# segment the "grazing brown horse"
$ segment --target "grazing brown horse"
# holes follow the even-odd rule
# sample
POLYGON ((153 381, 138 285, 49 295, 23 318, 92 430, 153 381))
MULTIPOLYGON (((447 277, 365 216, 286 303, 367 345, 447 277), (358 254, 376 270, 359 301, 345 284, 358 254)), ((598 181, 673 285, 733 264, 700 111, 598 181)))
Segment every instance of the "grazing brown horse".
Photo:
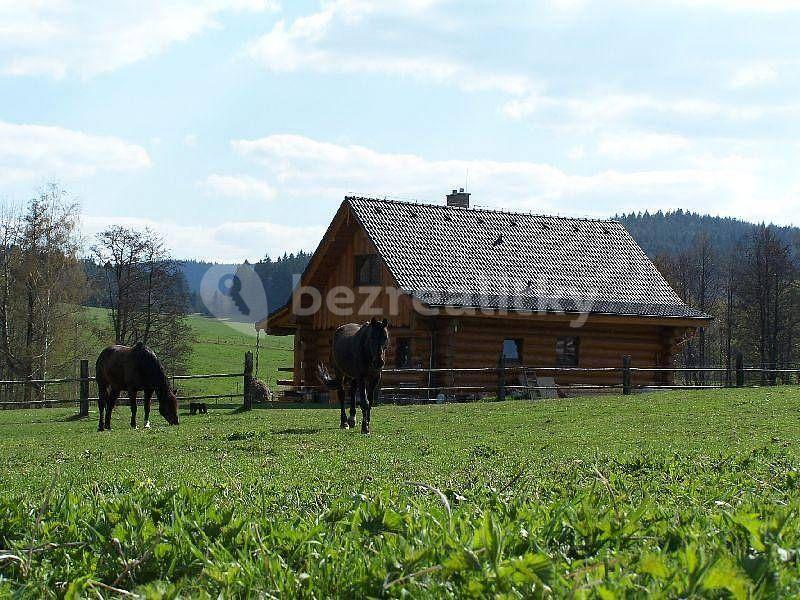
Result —
POLYGON ((340 427, 345 430, 354 427, 356 422, 355 396, 359 395, 362 412, 362 433, 366 434, 370 433, 370 413, 380 387, 381 371, 385 363, 385 355, 389 340, 387 320, 378 321, 373 317, 370 322, 361 325, 354 323, 341 326, 334 333, 331 346, 331 362, 335 374, 332 378, 322 363, 318 367, 318 375, 323 384, 330 389, 338 391, 341 413, 340 427), (344 386, 350 382, 350 417, 346 418, 344 386))
POLYGON ((98 431, 110 430, 112 413, 119 395, 123 391, 127 391, 130 399, 131 413, 131 427, 136 428, 136 397, 141 389, 144 393, 145 429, 150 427, 149 417, 151 400, 153 393, 157 395, 160 413, 170 425, 178 425, 178 407, 177 398, 170 387, 167 377, 161 364, 153 352, 140 342, 131 347, 120 345, 110 346, 102 351, 96 362, 96 377, 99 393, 99 422, 98 431))

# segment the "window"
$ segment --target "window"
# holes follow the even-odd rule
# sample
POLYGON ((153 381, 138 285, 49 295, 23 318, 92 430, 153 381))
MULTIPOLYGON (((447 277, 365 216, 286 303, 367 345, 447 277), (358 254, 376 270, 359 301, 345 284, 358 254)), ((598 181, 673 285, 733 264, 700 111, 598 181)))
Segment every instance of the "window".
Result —
POLYGON ((380 260, 376 254, 360 255, 355 257, 355 286, 359 286, 380 285, 381 281, 381 273, 380 260))
POLYGON ((411 367, 411 353, 410 338, 396 338, 395 358, 396 368, 400 369, 411 367))
POLYGON ((558 366, 579 366, 579 353, 580 339, 576 337, 559 337, 556 343, 556 362, 558 366))
POLYGON ((504 359, 508 362, 515 362, 520 363, 522 360, 522 340, 518 339, 505 339, 503 342, 503 348, 502 350, 504 359))

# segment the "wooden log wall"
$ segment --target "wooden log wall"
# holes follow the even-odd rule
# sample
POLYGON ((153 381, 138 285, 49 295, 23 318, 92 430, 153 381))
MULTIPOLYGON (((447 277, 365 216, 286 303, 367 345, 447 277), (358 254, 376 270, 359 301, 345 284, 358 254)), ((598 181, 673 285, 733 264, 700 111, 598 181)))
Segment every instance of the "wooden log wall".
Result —
MULTIPOLYGON (((580 339, 578 366, 588 368, 621 367, 623 355, 630 355, 632 367, 671 367, 677 342, 683 335, 683 329, 653 325, 617 324, 588 324, 581 328, 571 328, 565 323, 484 317, 480 318, 471 317, 424 319, 418 317, 413 320, 412 327, 391 327, 386 369, 395 369, 396 363, 395 354, 399 338, 410 338, 411 367, 425 369, 430 367, 430 352, 434 351, 434 368, 455 368, 496 367, 504 339, 518 339, 522 341, 522 363, 529 367, 556 367, 556 342, 559 337, 575 336, 580 339)), ((295 337, 295 385, 319 385, 316 372, 319 361, 330 364, 330 342, 334 329, 318 330, 303 326, 295 337)), ((413 386, 418 387, 432 387, 477 386, 497 387, 497 373, 449 373, 435 373, 429 377, 427 373, 386 373, 383 380, 385 387, 413 386)), ((540 376, 554 377, 558 385, 616 385, 621 383, 621 373, 547 373, 540 376)), ((664 373, 634 373, 633 385, 654 385, 671 383, 671 376, 664 373)), ((522 385, 520 374, 508 372, 507 385, 522 385)))
MULTIPOLYGON (((518 339, 522 341, 522 364, 531 367, 556 367, 556 345, 558 337, 576 337, 580 339, 578 366, 586 368, 621 367, 623 355, 631 355, 633 367, 671 367, 676 335, 672 329, 653 325, 639 326, 632 322, 616 325, 587 323, 583 328, 572 328, 566 323, 540 321, 528 322, 519 319, 479 318, 452 318, 444 329, 449 333, 442 335, 444 359, 449 363, 441 366, 472 367, 496 367, 504 339, 518 339)), ((613 373, 542 373, 542 376, 554 376, 558 385, 580 384, 619 384, 622 375, 613 373)), ((474 374, 454 373, 442 381, 442 385, 496 385, 496 374, 474 374)), ((633 385, 669 383, 663 374, 647 373, 635 373, 633 385)), ((509 374, 509 385, 519 385, 518 376, 509 374)))

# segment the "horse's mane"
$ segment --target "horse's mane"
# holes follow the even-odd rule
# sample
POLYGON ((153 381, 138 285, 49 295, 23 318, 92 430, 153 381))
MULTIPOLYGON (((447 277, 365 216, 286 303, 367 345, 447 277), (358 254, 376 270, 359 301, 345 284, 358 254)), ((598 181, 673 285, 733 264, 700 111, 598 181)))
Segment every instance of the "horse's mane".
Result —
POLYGON ((139 358, 139 367, 143 375, 149 380, 155 382, 159 391, 164 391, 169 390, 170 386, 167 376, 161 363, 153 352, 141 342, 137 342, 132 348, 139 358))

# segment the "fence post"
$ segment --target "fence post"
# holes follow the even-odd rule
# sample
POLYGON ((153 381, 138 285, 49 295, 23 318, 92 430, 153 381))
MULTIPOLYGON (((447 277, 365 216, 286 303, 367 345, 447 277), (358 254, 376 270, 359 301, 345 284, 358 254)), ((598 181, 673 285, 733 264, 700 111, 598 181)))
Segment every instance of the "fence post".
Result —
POLYGON ((80 386, 79 391, 80 395, 79 416, 84 417, 89 415, 89 364, 88 360, 84 359, 80 361, 80 386))
POLYGON ((632 391, 631 380, 631 355, 623 355, 622 379, 623 393, 625 395, 630 395, 632 391))
POLYGON ((243 403, 243 407, 246 411, 252 409, 252 394, 251 392, 253 376, 253 355, 251 351, 247 351, 245 355, 244 366, 243 395, 244 398, 243 403))
POLYGON ((743 354, 739 351, 736 356, 736 387, 744 387, 745 379, 744 367, 743 362, 743 354))
POLYGON ((505 366, 505 358, 503 353, 501 352, 499 357, 498 366, 498 400, 504 401, 506 396, 505 366))

